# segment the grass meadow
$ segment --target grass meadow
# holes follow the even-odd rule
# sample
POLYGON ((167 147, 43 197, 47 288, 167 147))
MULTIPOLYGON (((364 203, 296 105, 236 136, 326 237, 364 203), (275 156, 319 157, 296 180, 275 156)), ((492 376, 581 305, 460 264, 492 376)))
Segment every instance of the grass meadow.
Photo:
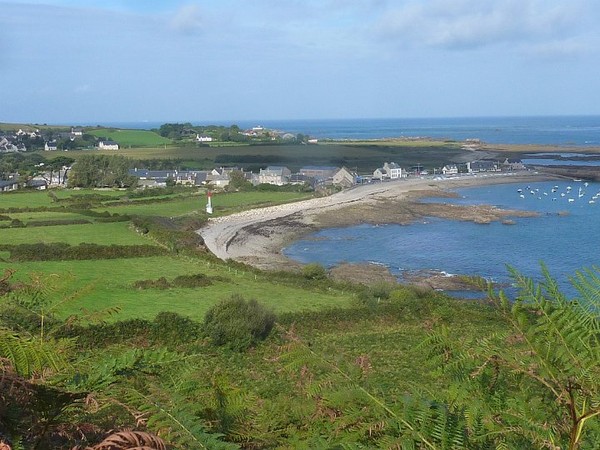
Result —
POLYGON ((323 292, 269 281, 268 276, 231 268, 225 265, 171 255, 165 250, 165 257, 133 258, 114 260, 55 261, 17 263, 0 262, 0 271, 9 268, 18 270, 18 277, 25 277, 31 273, 59 274, 71 280, 69 286, 54 294, 58 303, 62 297, 73 297, 72 301, 63 304, 58 310, 60 317, 80 313, 82 309, 94 311, 118 307, 122 310, 113 320, 137 318, 153 319, 160 311, 172 311, 200 321, 209 307, 233 294, 239 294, 249 298, 254 298, 279 313, 286 312, 313 311, 336 306, 350 306, 353 299, 342 291, 329 291, 323 292), (209 286, 198 288, 138 289, 133 286, 136 281, 165 277, 169 280, 179 275, 190 275, 199 273, 212 277, 221 277, 209 286), (83 295, 71 295, 80 290, 83 295))
MULTIPOLYGON (((6 269, 15 269, 17 278, 25 278, 32 273, 56 274, 69 280, 69 285, 55 293, 57 303, 61 296, 68 296, 75 291, 81 291, 82 295, 75 295, 73 301, 62 304, 56 311, 63 317, 80 312, 82 308, 91 311, 119 307, 122 311, 111 320, 135 318, 151 319, 162 311, 172 311, 198 320, 202 319, 208 308, 220 300, 234 294, 241 294, 267 304, 277 312, 313 311, 332 306, 348 306, 353 298, 336 291, 325 291, 271 281, 267 275, 259 274, 201 258, 174 254, 166 249, 164 256, 98 260, 14 262, 9 260, 9 252, 0 252, 0 272, 6 269), (215 279, 211 285, 199 288, 138 289, 133 286, 136 281, 156 279, 164 276, 169 280, 181 275, 190 275, 199 273, 215 279)), ((11 245, 61 242, 73 245, 88 243, 103 245, 158 245, 154 240, 137 232, 130 222, 101 222, 94 217, 62 209, 85 199, 92 202, 92 211, 127 215, 173 217, 192 215, 205 216, 205 190, 155 191, 148 197, 130 197, 127 191, 65 190, 54 192, 60 200, 57 204, 47 192, 39 191, 13 195, 0 195, 0 208, 47 207, 46 211, 27 211, 4 213, 11 219, 0 223, 7 226, 11 220, 18 219, 26 225, 30 222, 84 219, 92 222, 88 224, 59 224, 0 229, 0 241, 11 245)), ((219 193, 213 197, 216 214, 226 214, 243 209, 281 203, 306 198, 309 194, 288 192, 253 192, 219 193)))
MULTIPOLYGON (((196 214, 204 214, 207 199, 204 191, 190 193, 189 197, 155 198, 164 201, 150 202, 133 201, 125 204, 113 205, 109 202, 104 206, 97 208, 97 211, 107 211, 111 213, 146 216, 162 216, 169 217, 196 214)), ((215 193, 213 197, 214 217, 246 209, 279 204, 309 198, 310 194, 293 192, 253 192, 215 193)))
POLYGON ((0 233, 3 242, 14 244, 45 243, 50 243, 63 242, 72 245, 76 245, 82 243, 92 243, 102 245, 123 245, 152 244, 148 240, 134 231, 129 222, 115 222, 111 223, 100 223, 57 225, 1 229, 0 233))
POLYGON ((162 145, 167 145, 173 142, 169 139, 165 138, 152 131, 146 130, 117 129, 107 128, 101 128, 103 129, 90 130, 86 130, 86 132, 95 136, 109 139, 115 141, 122 147, 150 147, 162 145))

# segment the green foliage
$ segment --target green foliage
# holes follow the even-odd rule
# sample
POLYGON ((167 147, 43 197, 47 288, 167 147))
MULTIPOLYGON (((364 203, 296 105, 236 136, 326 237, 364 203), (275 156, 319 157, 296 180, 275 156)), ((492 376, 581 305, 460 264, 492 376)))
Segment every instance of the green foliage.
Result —
POLYGON ((227 347, 236 351, 243 351, 263 340, 268 336, 275 322, 275 314, 252 299, 247 301, 239 295, 234 295, 227 299, 222 301, 209 309, 205 316, 203 331, 211 340, 214 345, 227 347))
MULTIPOLYGON (((134 283, 134 287, 138 289, 158 289, 181 288, 193 288, 209 286, 213 284, 212 278, 202 273, 190 275, 182 275, 175 277, 170 283, 165 277, 161 277, 155 280, 139 280, 134 283)), ((225 281, 225 279, 221 277, 213 277, 219 281, 225 281)))
POLYGON ((26 378, 30 378, 34 376, 41 376, 45 369, 51 369, 57 371, 64 370, 67 366, 67 361, 63 356, 69 347, 68 341, 45 341, 31 338, 27 338, 8 330, 0 328, 0 360, 7 360, 18 375, 26 378))
POLYGON ((164 250, 156 246, 150 245, 100 245, 92 243, 84 243, 72 246, 65 243, 36 243, 38 244, 0 245, 0 250, 5 250, 10 252, 10 260, 15 262, 20 261, 52 261, 102 259, 133 258, 156 256, 163 254, 164 250))
POLYGON ((230 180, 226 190, 239 191, 246 191, 251 190, 253 186, 250 181, 246 180, 243 171, 236 170, 229 173, 229 178, 230 180))
POLYGON ((491 299, 513 327, 511 332, 501 333, 466 342, 453 340, 448 329, 442 328, 431 334, 423 347, 431 350, 431 355, 454 382, 449 388, 444 401, 464 406, 467 432, 487 436, 491 443, 516 448, 592 448, 600 439, 600 321, 599 315, 600 279, 595 271, 578 272, 572 281, 582 297, 568 300, 544 266, 543 279, 538 285, 511 268, 510 272, 521 292, 513 302, 502 293, 490 293, 491 299))
POLYGON ((302 269, 302 274, 306 279, 313 280, 322 280, 327 278, 327 272, 325 268, 321 264, 317 263, 310 263, 305 265, 302 269))
POLYGON ((78 158, 71 171, 69 177, 69 187, 116 187, 121 188, 126 187, 135 186, 137 182, 137 178, 128 174, 130 164, 130 160, 124 156, 118 155, 84 155, 78 158))

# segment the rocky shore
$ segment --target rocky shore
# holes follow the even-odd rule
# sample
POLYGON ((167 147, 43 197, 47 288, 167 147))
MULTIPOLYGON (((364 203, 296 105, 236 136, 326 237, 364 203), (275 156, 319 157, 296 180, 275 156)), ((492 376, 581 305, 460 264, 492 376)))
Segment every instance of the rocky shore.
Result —
MULTIPOLYGON (((280 251, 290 243, 321 228, 348 226, 363 223, 381 224, 388 223, 406 224, 429 217, 468 221, 485 224, 497 221, 508 223, 519 217, 532 217, 537 213, 517 210, 505 210, 487 205, 457 205, 443 202, 443 197, 454 197, 453 189, 478 185, 508 183, 525 183, 550 179, 551 175, 526 172, 513 174, 493 174, 481 176, 464 176, 452 178, 429 178, 407 179, 361 186, 340 192, 328 197, 317 198, 271 207, 254 209, 231 215, 210 219, 207 225, 198 231, 210 251, 223 260, 232 259, 266 270, 292 270, 300 268, 300 264, 285 257, 280 251), (440 198, 439 202, 423 203, 418 200, 424 197, 440 198)), ((444 280, 446 286, 451 280, 444 280)), ((429 284, 436 289, 437 285, 429 284)))

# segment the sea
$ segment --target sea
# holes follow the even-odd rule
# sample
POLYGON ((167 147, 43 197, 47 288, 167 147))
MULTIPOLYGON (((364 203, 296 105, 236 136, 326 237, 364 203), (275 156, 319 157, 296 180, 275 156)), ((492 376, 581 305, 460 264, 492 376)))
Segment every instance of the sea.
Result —
MULTIPOLYGON (((400 137, 426 137, 438 139, 461 141, 467 139, 478 139, 490 143, 521 144, 540 144, 589 146, 600 146, 600 116, 541 116, 535 117, 416 118, 318 119, 292 120, 190 121, 194 125, 220 125, 229 126, 234 124, 244 129, 260 126, 296 134, 301 133, 319 139, 380 139, 400 137)), ((103 126, 139 129, 158 129, 163 122, 146 122, 128 122, 102 123, 103 126)))
MULTIPOLYGON (((364 224, 350 227, 325 229, 292 244, 283 251, 286 256, 303 263, 317 262, 329 268, 342 263, 366 263, 386 266, 401 282, 405 277, 431 272, 446 275, 474 275, 483 277, 507 288, 514 284, 507 267, 513 267, 522 274, 539 281, 544 263, 567 294, 575 294, 568 280, 578 272, 600 266, 600 184, 573 180, 519 184, 515 183, 458 189, 456 199, 429 199, 424 201, 461 204, 487 204, 505 208, 537 212, 539 216, 530 218, 512 218, 511 224, 497 222, 482 224, 428 217, 409 225, 382 224, 378 225, 364 224)), ((456 296, 471 297, 471 292, 453 292, 456 296)))
MULTIPOLYGON (((538 212, 540 216, 532 218, 514 218, 514 224, 493 223, 482 225, 468 222, 427 218, 406 226, 385 224, 325 229, 292 244, 283 251, 286 256, 303 263, 317 262, 329 267, 345 262, 384 265, 401 280, 407 275, 429 271, 445 274, 478 275, 504 286, 512 286, 508 266, 539 281, 543 263, 569 295, 577 294, 568 280, 578 271, 595 270, 600 264, 600 185, 576 179, 557 182, 540 182, 527 185, 507 184, 459 189, 457 199, 430 199, 426 201, 452 202, 463 204, 489 204, 504 208, 519 209, 538 212)), ((320 139, 381 139, 397 137, 425 137, 448 140, 478 139, 488 143, 579 146, 582 154, 550 153, 535 156, 535 163, 600 167, 600 158, 584 154, 586 147, 600 146, 600 116, 552 116, 548 117, 520 117, 308 120, 262 120, 212 123, 218 125, 236 124, 242 128, 257 126, 304 134, 320 139)), ((161 125, 146 123, 112 124, 132 128, 156 128, 161 125)), ((458 296, 469 297, 471 293, 459 292, 458 296)))

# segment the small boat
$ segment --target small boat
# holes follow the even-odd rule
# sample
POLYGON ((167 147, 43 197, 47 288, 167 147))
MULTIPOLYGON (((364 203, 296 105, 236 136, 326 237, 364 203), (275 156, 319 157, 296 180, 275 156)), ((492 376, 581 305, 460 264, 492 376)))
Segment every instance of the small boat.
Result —
POLYGON ((569 197, 568 202, 571 202, 569 203, 576 201, 572 198, 570 198, 569 197))

